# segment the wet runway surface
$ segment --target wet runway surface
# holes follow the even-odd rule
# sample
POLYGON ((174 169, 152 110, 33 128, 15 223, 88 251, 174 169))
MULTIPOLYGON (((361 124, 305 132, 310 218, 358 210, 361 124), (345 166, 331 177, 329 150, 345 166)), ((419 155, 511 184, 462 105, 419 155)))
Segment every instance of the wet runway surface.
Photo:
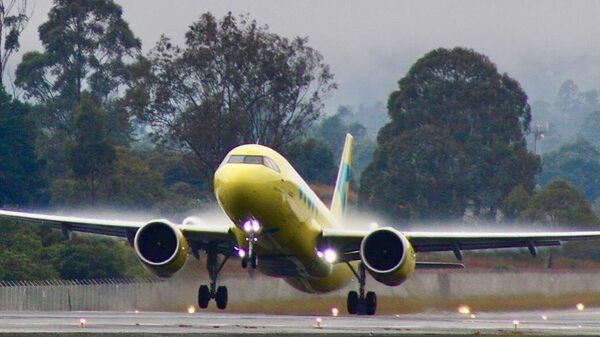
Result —
POLYGON ((514 333, 516 325, 517 332, 541 335, 600 335, 600 309, 586 309, 581 312, 574 308, 569 310, 534 312, 479 313, 473 317, 456 312, 365 317, 347 316, 322 316, 319 328, 316 316, 270 315, 225 313, 202 313, 112 312, 0 312, 0 333, 37 332, 135 333, 186 334, 194 333, 229 334, 305 334, 309 333, 324 334, 404 334, 408 335, 423 334, 495 334, 514 333))

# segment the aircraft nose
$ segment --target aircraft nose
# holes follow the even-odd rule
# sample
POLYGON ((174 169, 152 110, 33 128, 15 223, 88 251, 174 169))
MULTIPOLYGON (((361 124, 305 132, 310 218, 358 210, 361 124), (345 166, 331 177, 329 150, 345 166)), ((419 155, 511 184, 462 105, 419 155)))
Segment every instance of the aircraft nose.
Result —
POLYGON ((277 174, 268 168, 260 165, 234 164, 222 165, 215 173, 214 182, 214 188, 216 197, 221 206, 230 217, 241 220, 246 217, 253 214, 246 213, 256 213, 255 210, 266 201, 270 192, 273 188, 272 183, 277 180, 277 174))

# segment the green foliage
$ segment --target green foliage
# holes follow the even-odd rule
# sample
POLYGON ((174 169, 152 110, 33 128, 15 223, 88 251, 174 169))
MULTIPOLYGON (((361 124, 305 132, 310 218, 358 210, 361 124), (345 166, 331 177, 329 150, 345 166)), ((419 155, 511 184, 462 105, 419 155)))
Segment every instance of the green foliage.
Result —
POLYGON ((387 104, 392 121, 381 129, 378 136, 378 148, 373 161, 365 171, 361 179, 361 192, 359 198, 361 203, 385 211, 388 215, 412 218, 419 217, 461 217, 468 200, 472 204, 476 214, 486 213, 493 216, 514 186, 521 185, 530 192, 534 186, 534 176, 539 170, 539 159, 527 151, 525 137, 531 118, 531 114, 526 95, 516 81, 505 74, 500 74, 495 66, 487 57, 472 50, 460 48, 446 49, 441 48, 429 52, 413 65, 406 76, 399 81, 399 90, 392 93, 387 104), (413 185, 405 176, 408 175, 429 187, 431 192, 413 185), (439 154, 443 157, 430 166, 429 161, 435 160, 439 154), (445 173, 443 165, 453 168, 445 173), (435 139, 428 140, 429 135, 435 139))
POLYGON ((389 215, 399 216, 404 219, 421 218, 436 218, 459 217, 463 214, 467 199, 469 186, 467 181, 468 157, 459 144, 442 129, 432 126, 424 127, 404 133, 383 144, 375 153, 372 162, 362 175, 360 195, 363 201, 373 208, 389 215))
POLYGON ((20 47, 20 35, 27 25, 33 12, 28 12, 30 9, 27 0, 0 0, 0 46, 3 46, 0 49, 0 81, 4 85, 3 76, 7 67, 7 63, 13 53, 18 52, 20 47))
POLYGON ((328 145, 322 141, 311 138, 301 142, 296 142, 289 144, 285 151, 287 158, 295 169, 297 170, 304 179, 311 183, 330 184, 334 183, 337 170, 337 167, 334 161, 332 153, 328 145))
POLYGON ((135 261, 131 258, 133 251, 127 247, 125 242, 95 237, 77 236, 63 246, 59 253, 57 261, 57 268, 62 279, 70 279, 104 278, 119 277, 128 277, 141 275, 141 268, 131 269, 131 266, 139 266, 139 262, 135 261))
POLYGON ((600 195, 600 178, 597 173, 600 172, 600 151, 584 139, 579 139, 574 142, 564 145, 558 149, 544 155, 543 160, 543 170, 539 177, 539 181, 542 186, 549 184, 553 180, 558 179, 562 179, 574 185, 590 200, 596 200, 600 195))
POLYGON ((43 163, 38 160, 35 153, 34 144, 37 130, 30 116, 30 107, 10 97, 0 85, 0 159, 0 177, 0 203, 3 207, 12 206, 27 206, 41 201, 44 182, 41 174, 43 163))
POLYGON ((165 191, 163 185, 163 178, 159 172, 151 169, 147 163, 121 149, 118 154, 118 158, 113 166, 111 175, 106 179, 100 193, 102 193, 103 203, 124 208, 138 208, 136 209, 150 208, 162 200, 165 196, 165 191))
POLYGON ((307 40, 302 38, 287 39, 270 32, 244 16, 237 18, 230 13, 218 21, 211 13, 206 13, 190 26, 183 49, 176 46, 166 37, 162 38, 146 59, 141 57, 138 63, 130 67, 131 87, 123 103, 142 120, 153 124, 158 138, 176 145, 195 159, 193 163, 205 182, 211 181, 213 173, 227 151, 239 144, 258 142, 279 149, 302 135, 308 127, 321 114, 323 97, 335 88, 329 68, 323 63, 321 55, 307 45, 307 40))
POLYGON ((510 192, 504 201, 502 207, 505 216, 509 219, 514 219, 518 218, 521 213, 527 208, 531 197, 527 190, 522 186, 518 185, 510 192))
POLYGON ((105 113, 97 106, 89 95, 84 94, 80 103, 75 112, 75 142, 71 144, 67 147, 67 156, 69 164, 76 178, 81 180, 89 193, 92 205, 96 202, 99 186, 108 175, 112 164, 116 158, 116 153, 115 149, 107 140, 107 132, 105 126, 105 113))
POLYGON ((70 279, 116 277, 134 277, 147 275, 139 263, 132 248, 127 245, 124 241, 80 235, 74 235, 71 240, 65 240, 59 231, 33 225, 24 225, 8 221, 4 221, 0 227, 0 280, 24 280, 53 279, 57 278, 70 279))
POLYGON ((585 139, 591 144, 596 147, 600 146, 600 111, 594 111, 587 116, 582 124, 579 132, 579 136, 585 139))
POLYGON ((563 180, 554 180, 544 189, 537 193, 532 197, 526 210, 522 213, 521 217, 526 220, 543 224, 548 224, 558 226, 568 226, 571 228, 592 228, 600 225, 600 220, 593 211, 590 204, 576 187, 563 180))
POLYGON ((17 67, 15 84, 25 92, 25 96, 43 104, 48 115, 45 121, 47 125, 69 130, 71 121, 71 113, 80 102, 83 89, 87 86, 95 100, 104 104, 111 94, 118 93, 125 74, 124 59, 137 55, 142 45, 130 30, 127 22, 122 19, 122 8, 111 0, 56 0, 48 15, 48 20, 39 27, 39 36, 45 52, 29 52, 23 55, 22 63, 17 67))

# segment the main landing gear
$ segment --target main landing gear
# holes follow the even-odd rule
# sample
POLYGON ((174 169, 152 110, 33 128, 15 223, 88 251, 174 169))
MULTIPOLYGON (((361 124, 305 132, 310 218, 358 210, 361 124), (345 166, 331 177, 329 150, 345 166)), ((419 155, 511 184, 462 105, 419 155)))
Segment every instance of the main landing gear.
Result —
POLYGON ((349 268, 350 268, 359 282, 359 291, 349 291, 347 298, 347 310, 349 314, 365 315, 374 315, 377 307, 377 297, 374 291, 367 292, 365 297, 366 271, 364 265, 361 263, 357 272, 355 268, 349 263, 347 263, 349 268))
POLYGON ((215 300, 217 308, 222 310, 226 308, 228 300, 228 292, 227 287, 223 286, 217 287, 217 278, 219 273, 229 258, 229 256, 225 256, 221 262, 219 262, 219 258, 215 248, 210 246, 207 250, 207 269, 209 273, 210 281, 210 285, 201 285, 198 292, 198 306, 203 309, 206 309, 211 299, 215 300))

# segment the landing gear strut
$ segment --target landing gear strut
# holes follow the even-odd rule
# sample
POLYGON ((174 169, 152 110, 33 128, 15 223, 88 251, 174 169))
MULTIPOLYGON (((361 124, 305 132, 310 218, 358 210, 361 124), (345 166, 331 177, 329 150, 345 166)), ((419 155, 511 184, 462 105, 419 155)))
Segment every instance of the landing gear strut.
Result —
POLYGON ((257 265, 257 258, 254 249, 254 245, 258 240, 257 233, 260 229, 260 223, 255 219, 246 221, 244 224, 244 229, 248 235, 247 242, 248 240, 248 252, 242 257, 241 262, 242 268, 246 269, 249 263, 252 269, 256 269, 257 265))
POLYGON ((354 274, 359 283, 359 289, 358 293, 355 291, 349 291, 347 298, 347 310, 349 314, 368 315, 374 315, 377 307, 377 297, 374 291, 365 292, 366 276, 366 271, 364 266, 362 263, 359 265, 358 272, 356 270, 350 263, 346 263, 354 274))
POLYGON ((206 309, 211 299, 214 299, 218 308, 222 310, 226 308, 228 300, 228 292, 227 287, 223 286, 217 287, 217 281, 218 275, 229 258, 226 254, 221 262, 219 262, 219 258, 217 253, 215 247, 209 247, 207 250, 207 269, 209 273, 210 281, 210 285, 201 285, 198 292, 198 306, 203 309, 206 309))

